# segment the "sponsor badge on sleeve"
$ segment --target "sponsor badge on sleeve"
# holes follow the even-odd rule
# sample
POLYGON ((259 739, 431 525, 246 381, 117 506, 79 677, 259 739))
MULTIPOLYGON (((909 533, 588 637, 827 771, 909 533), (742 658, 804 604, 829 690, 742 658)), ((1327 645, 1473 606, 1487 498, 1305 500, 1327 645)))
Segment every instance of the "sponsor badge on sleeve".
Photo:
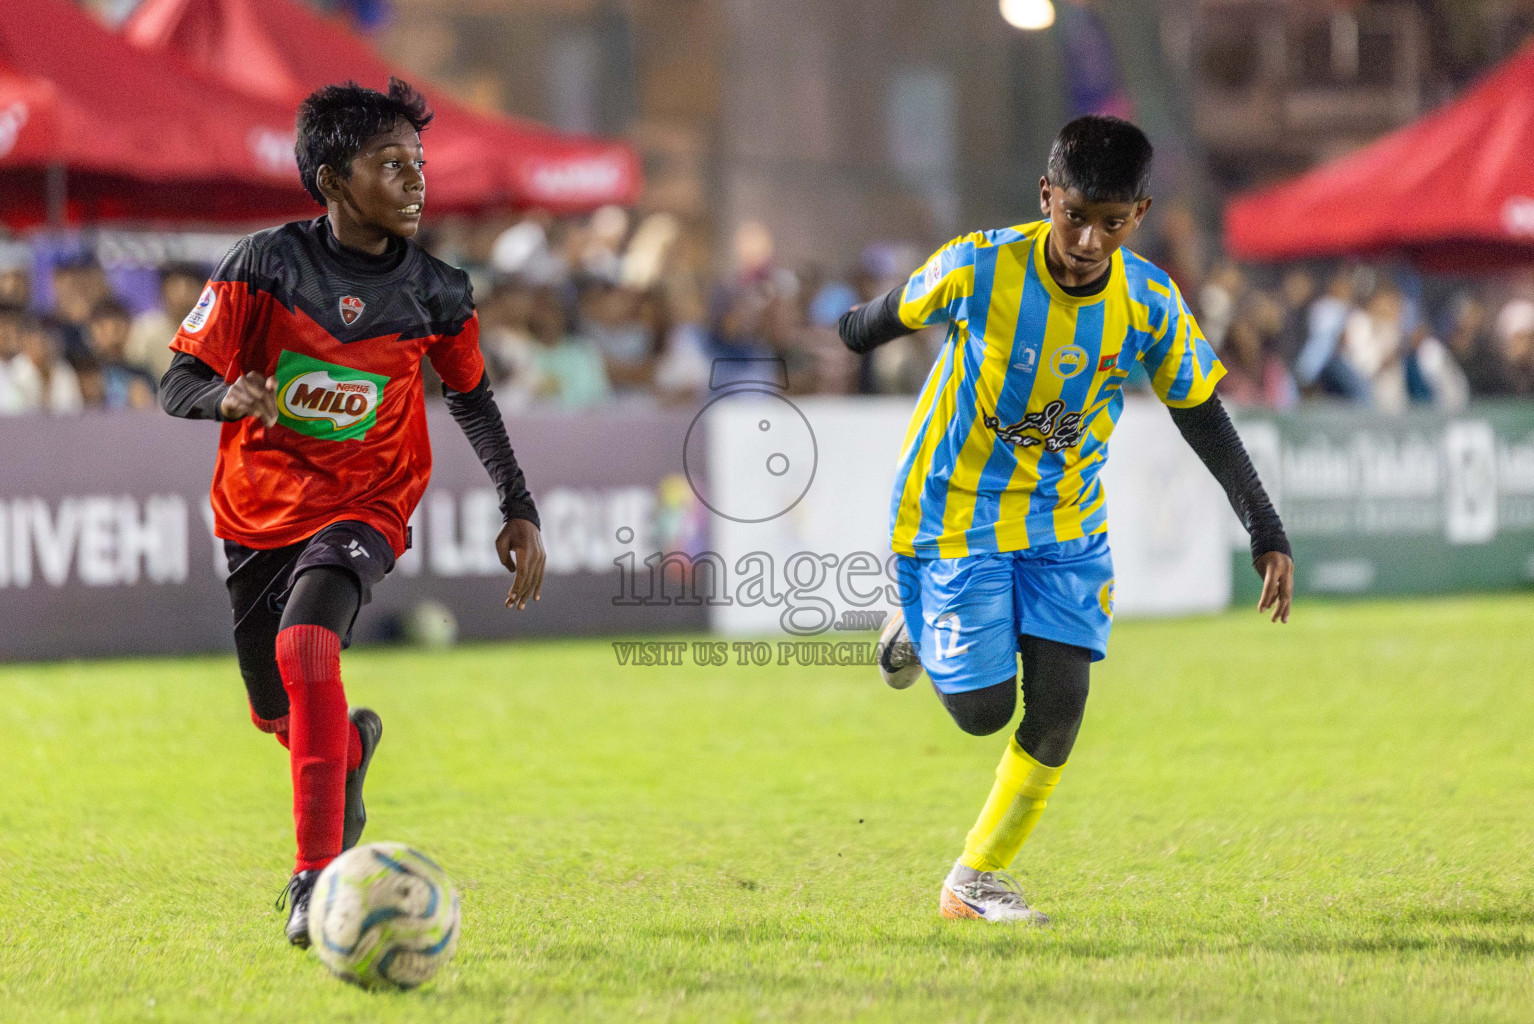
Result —
POLYGON ((193 309, 185 318, 182 324, 182 329, 191 334, 198 333, 206 324, 216 305, 217 296, 212 284, 208 284, 203 291, 193 309))

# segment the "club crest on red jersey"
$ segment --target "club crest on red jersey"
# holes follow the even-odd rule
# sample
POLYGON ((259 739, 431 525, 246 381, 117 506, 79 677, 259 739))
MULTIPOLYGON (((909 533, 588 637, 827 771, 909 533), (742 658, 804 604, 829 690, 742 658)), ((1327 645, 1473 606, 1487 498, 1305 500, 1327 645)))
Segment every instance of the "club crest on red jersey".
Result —
POLYGON ((339 309, 341 317, 345 325, 349 326, 356 322, 364 310, 365 304, 361 299, 347 295, 339 298, 339 309))

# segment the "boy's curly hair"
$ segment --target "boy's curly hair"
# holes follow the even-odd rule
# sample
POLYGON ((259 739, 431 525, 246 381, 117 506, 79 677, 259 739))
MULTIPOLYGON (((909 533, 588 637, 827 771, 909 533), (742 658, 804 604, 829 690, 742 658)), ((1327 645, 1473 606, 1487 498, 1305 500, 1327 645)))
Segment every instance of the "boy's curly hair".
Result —
POLYGON ((317 176, 320 166, 328 164, 345 178, 350 174, 351 161, 368 141, 377 135, 392 130, 402 118, 418 132, 430 125, 434 115, 423 96, 407 83, 391 76, 387 94, 363 87, 354 82, 324 86, 308 96, 298 109, 295 153, 303 186, 314 200, 324 206, 326 201, 318 186, 317 176))

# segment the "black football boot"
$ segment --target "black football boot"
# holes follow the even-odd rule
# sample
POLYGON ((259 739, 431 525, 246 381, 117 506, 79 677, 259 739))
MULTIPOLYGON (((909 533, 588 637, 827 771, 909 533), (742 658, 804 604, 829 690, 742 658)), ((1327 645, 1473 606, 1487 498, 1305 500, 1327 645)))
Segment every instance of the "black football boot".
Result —
POLYGON ((308 927, 310 898, 320 874, 319 870, 301 870, 293 874, 276 903, 276 909, 283 910, 286 903, 289 911, 285 933, 290 944, 300 948, 308 948, 310 944, 308 927))
POLYGON ((363 786, 371 761, 381 737, 382 725, 380 716, 370 708, 358 707, 350 710, 349 719, 357 728, 361 741, 361 758, 357 769, 347 774, 345 782, 345 803, 342 844, 341 848, 343 852, 356 846, 364 830, 367 818, 363 798, 363 786))

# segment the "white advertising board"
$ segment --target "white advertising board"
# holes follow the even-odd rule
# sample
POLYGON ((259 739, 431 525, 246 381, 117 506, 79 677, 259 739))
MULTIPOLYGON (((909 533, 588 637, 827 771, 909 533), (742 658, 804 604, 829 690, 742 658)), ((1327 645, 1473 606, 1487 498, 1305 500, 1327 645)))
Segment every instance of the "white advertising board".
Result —
POLYGON ((770 395, 753 395, 719 403, 706 412, 711 503, 717 512, 710 523, 712 545, 738 582, 754 569, 735 572, 744 555, 764 552, 775 571, 777 603, 753 602, 736 588, 734 603, 710 609, 713 629, 729 636, 793 635, 797 630, 858 625, 859 612, 893 612, 893 580, 886 575, 890 557, 888 519, 892 481, 911 406, 911 399, 784 399, 770 395), (787 473, 773 474, 783 463, 773 456, 782 455, 792 463, 787 473), (766 443, 774 433, 783 437, 782 443, 766 443))
POLYGON ((1120 617, 1157 616, 1212 612, 1228 607, 1231 597, 1231 530, 1240 531, 1223 492, 1181 436, 1166 409, 1152 398, 1129 399, 1110 442, 1110 454, 1102 474, 1108 497, 1109 532, 1116 574, 1116 615, 1120 617))

